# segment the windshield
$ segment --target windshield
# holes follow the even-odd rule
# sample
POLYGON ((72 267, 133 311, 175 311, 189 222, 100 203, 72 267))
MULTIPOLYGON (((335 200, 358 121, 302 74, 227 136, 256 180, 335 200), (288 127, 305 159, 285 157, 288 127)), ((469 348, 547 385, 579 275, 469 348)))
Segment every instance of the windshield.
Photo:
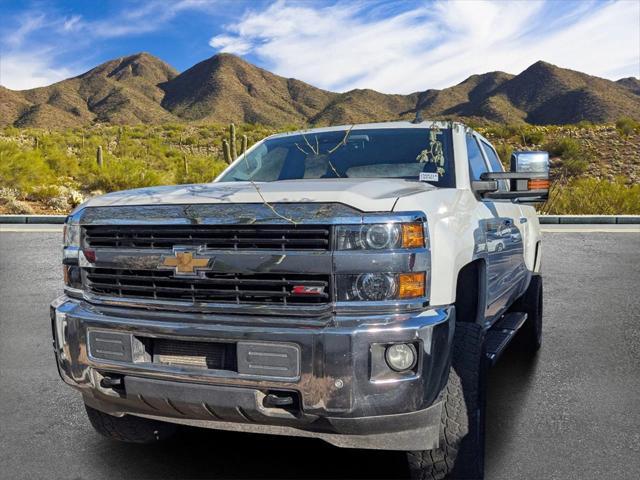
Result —
POLYGON ((268 182, 281 180, 341 178, 397 178, 426 181, 438 187, 455 187, 455 178, 450 129, 406 128, 386 128, 382 129, 367 129, 298 133, 276 138, 266 139, 237 161, 219 180, 223 182, 242 181, 268 182))

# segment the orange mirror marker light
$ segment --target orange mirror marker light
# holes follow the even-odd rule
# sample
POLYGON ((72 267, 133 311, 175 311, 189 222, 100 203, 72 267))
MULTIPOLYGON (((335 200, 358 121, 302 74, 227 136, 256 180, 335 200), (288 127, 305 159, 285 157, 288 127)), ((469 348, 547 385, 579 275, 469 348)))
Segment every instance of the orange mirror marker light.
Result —
POLYGON ((531 190, 539 190, 548 189, 550 185, 550 183, 548 179, 530 179, 528 182, 528 189, 531 190))

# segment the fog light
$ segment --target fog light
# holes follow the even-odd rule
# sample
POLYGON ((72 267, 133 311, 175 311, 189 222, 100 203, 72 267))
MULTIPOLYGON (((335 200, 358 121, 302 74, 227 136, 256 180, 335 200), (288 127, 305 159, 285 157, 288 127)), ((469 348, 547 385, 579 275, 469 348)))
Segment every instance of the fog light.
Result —
POLYGON ((415 366, 417 359, 417 354, 414 345, 410 344, 394 344, 387 347, 385 354, 385 359, 390 368, 399 372, 410 370, 415 366))

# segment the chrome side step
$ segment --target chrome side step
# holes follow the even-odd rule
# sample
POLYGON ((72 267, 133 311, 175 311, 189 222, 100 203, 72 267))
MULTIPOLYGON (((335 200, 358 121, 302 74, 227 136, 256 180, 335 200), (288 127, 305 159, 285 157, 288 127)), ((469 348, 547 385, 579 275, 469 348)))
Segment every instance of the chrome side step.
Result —
POLYGON ((485 341, 485 354, 491 365, 495 365, 499 358, 502 354, 517 332, 524 324, 527 318, 527 314, 520 312, 513 312, 507 314, 495 324, 492 328, 488 330, 485 341))

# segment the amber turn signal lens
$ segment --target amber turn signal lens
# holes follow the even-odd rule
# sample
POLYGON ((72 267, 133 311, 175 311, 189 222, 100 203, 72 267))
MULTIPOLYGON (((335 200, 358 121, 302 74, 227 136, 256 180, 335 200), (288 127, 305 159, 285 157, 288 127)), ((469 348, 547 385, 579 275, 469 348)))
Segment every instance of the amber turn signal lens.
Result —
POLYGON ((549 180, 547 179, 530 179, 528 182, 528 189, 531 190, 539 190, 548 189, 550 185, 549 180))
POLYGON ((402 248, 419 248, 424 247, 424 232, 422 223, 403 223, 402 226, 402 248))
POLYGON ((405 273, 399 275, 399 286, 398 295, 401 299, 422 297, 425 293, 425 275, 424 271, 419 273, 405 273))

